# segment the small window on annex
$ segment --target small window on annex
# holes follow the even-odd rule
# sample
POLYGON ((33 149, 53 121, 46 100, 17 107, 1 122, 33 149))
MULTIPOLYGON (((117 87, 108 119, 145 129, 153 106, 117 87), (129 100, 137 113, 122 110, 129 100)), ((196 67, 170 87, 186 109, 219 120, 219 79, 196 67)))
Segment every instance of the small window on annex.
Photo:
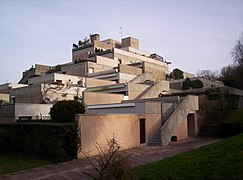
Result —
POLYGON ((94 68, 90 67, 89 68, 89 73, 94 73, 94 68))

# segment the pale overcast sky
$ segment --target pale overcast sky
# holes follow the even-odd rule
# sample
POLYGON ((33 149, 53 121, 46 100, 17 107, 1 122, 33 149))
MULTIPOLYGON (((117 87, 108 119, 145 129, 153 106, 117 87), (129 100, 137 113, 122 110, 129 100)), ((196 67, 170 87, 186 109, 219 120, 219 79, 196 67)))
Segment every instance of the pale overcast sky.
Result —
POLYGON ((214 70, 219 70, 223 67, 232 63, 232 59, 230 53, 240 35, 243 30, 243 0, 139 0, 40 0, 0 0, 0 83, 13 82, 18 82, 21 78, 23 71, 30 68, 33 64, 39 64, 54 65, 69 62, 71 62, 71 55, 72 43, 77 41, 93 33, 99 33, 102 39, 112 38, 120 40, 119 27, 123 27, 123 37, 132 36, 140 39, 140 49, 163 56, 167 61, 171 61, 170 71, 177 67, 185 71, 195 73, 199 70, 205 69, 214 70))

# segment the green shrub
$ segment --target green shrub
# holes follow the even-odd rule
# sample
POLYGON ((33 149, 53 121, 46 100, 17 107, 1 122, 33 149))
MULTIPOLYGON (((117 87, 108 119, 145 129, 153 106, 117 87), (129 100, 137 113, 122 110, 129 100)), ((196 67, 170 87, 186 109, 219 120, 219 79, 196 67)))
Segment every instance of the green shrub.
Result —
POLYGON ((183 82, 183 90, 189 89, 192 88, 192 89, 199 88, 203 88, 203 84, 202 81, 199 80, 199 79, 191 81, 189 78, 185 78, 187 79, 183 82))
POLYGON ((172 75, 174 79, 183 79, 184 75, 183 77, 183 71, 177 68, 172 71, 172 75))
POLYGON ((51 117, 54 122, 59 122, 63 123, 70 122, 74 122, 75 120, 75 114, 81 114, 85 112, 85 108, 83 104, 77 101, 73 100, 68 100, 70 101, 60 101, 53 105, 53 106, 50 111, 50 113, 51 117))
POLYGON ((51 161, 58 162, 73 159, 77 157, 77 153, 79 141, 78 137, 77 128, 77 124, 35 124, 27 123, 29 124, 21 123, 16 124, 4 124, 0 125, 0 151, 17 152, 26 154, 35 155, 44 159, 53 160, 51 161))

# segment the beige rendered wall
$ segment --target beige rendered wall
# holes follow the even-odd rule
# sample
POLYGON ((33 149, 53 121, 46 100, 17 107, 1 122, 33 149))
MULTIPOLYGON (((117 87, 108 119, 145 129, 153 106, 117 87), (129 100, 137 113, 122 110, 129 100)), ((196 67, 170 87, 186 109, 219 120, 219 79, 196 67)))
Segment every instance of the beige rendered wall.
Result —
POLYGON ((98 79, 92 78, 86 78, 86 79, 85 83, 87 88, 91 87, 100 86, 113 84, 117 83, 113 81, 98 79))
MULTIPOLYGON (((104 115, 77 115, 77 118, 81 140, 81 150, 87 152, 93 155, 97 154, 98 152, 93 143, 93 139, 94 140, 101 145, 107 145, 107 138, 112 138, 114 135, 123 149, 133 148, 139 146, 139 123, 137 115, 127 114, 115 114, 117 115, 109 114, 104 115)), ((78 155, 79 158, 83 157, 83 154, 80 152, 78 155)))
POLYGON ((83 99, 85 104, 88 105, 103 104, 118 103, 122 103, 120 102, 124 99, 124 95, 120 94, 104 93, 87 92, 84 91, 83 94, 83 99))

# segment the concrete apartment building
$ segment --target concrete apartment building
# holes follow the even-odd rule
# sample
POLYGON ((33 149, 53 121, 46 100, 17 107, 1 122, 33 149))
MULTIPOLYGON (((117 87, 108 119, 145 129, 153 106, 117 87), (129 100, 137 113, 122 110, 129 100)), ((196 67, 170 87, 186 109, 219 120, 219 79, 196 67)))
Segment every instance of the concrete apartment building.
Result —
MULTIPOLYGON (((86 106, 87 112, 81 115, 77 115, 76 119, 79 124, 83 150, 96 154, 95 149, 92 143, 92 139, 96 139, 99 143, 105 143, 107 137, 114 135, 118 138, 123 148, 130 148, 140 146, 141 144, 162 145, 166 145, 170 142, 172 137, 177 137, 178 140, 197 135, 201 126, 198 113, 199 109, 199 97, 194 93, 194 95, 183 94, 182 84, 185 79, 179 80, 169 80, 170 73, 168 67, 169 62, 157 54, 144 51, 139 49, 139 40, 135 38, 131 37, 124 38, 120 41, 109 39, 101 41, 99 34, 92 34, 90 38, 73 45, 71 62, 54 66, 49 66, 37 64, 24 72, 22 77, 18 84, 6 84, 0 85, 0 98, 2 98, 2 104, 0 110, 0 123, 13 123, 17 120, 26 119, 48 119, 48 111, 55 102, 63 100, 78 100, 83 102, 86 106)), ((199 79, 205 84, 205 88, 218 87, 223 87, 223 83, 199 79)), ((191 73, 184 73, 184 77, 195 78, 191 73)), ((237 91, 240 97, 243 93, 237 91)))

